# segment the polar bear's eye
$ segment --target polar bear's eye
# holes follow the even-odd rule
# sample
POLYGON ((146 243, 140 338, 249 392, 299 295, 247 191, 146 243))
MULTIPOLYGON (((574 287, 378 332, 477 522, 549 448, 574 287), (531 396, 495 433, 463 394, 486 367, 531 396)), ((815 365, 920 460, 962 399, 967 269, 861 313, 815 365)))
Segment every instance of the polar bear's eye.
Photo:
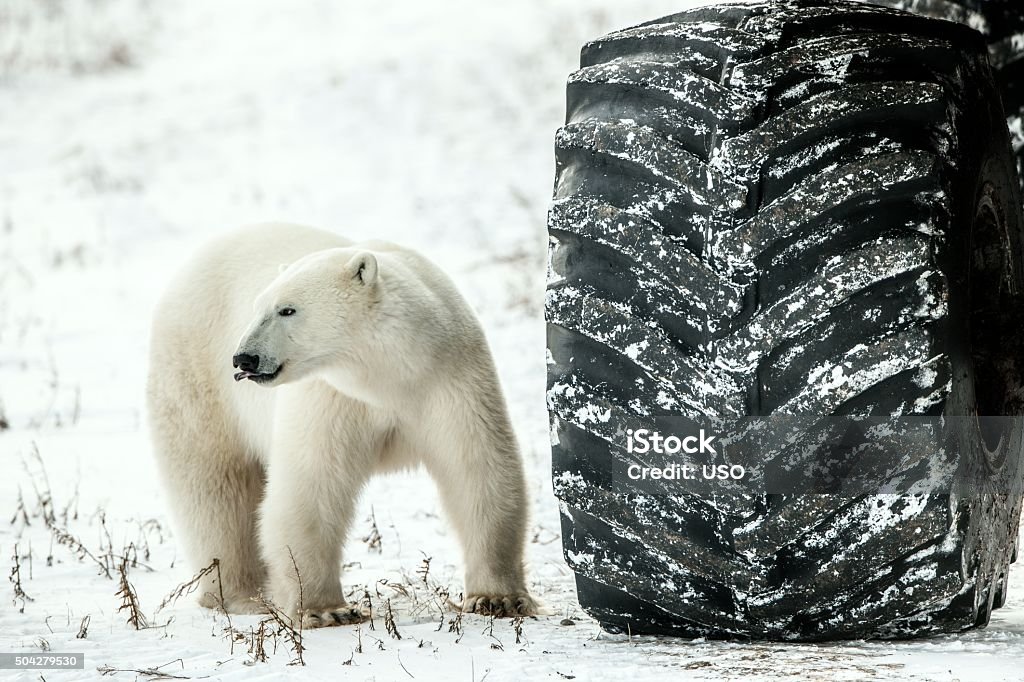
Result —
POLYGON ((290 316, 295 314, 295 309, 288 307, 279 310, 279 316, 290 316))

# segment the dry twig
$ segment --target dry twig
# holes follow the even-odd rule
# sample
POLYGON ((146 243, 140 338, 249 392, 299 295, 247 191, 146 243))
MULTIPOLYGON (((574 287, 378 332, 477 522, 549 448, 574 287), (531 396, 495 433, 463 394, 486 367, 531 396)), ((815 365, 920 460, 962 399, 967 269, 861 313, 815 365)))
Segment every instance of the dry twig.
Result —
POLYGON ((131 625, 137 630, 148 627, 148 622, 142 611, 136 591, 128 579, 128 561, 126 556, 118 566, 119 580, 120 586, 116 596, 121 597, 122 602, 117 612, 128 610, 127 623, 131 625))
POLYGON ((14 546, 14 550, 12 558, 13 563, 9 578, 13 586, 13 592, 14 598, 12 604, 16 605, 20 600, 21 604, 18 611, 23 614, 27 602, 34 601, 23 589, 21 581, 21 573, 20 556, 17 543, 14 546))

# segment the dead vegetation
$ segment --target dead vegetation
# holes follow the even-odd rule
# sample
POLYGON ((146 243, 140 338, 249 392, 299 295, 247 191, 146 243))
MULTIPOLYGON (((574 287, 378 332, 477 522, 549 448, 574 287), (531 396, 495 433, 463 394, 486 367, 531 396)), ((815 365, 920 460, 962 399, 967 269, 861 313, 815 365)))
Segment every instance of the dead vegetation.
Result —
MULTIPOLYGON (((84 544, 79 538, 66 530, 53 525, 48 526, 53 539, 57 544, 67 548, 81 561, 88 559, 98 567, 101 574, 107 578, 113 580, 113 576, 108 565, 96 557, 84 544)), ((52 565, 52 550, 48 558, 48 565, 52 565)))
POLYGON ((0 3, 0 77, 9 78, 39 72, 61 72, 75 74, 98 73, 131 67, 136 64, 139 54, 156 27, 155 16, 151 4, 140 0, 136 2, 113 2, 109 0, 70 0, 59 2, 48 0, 23 0, 19 2, 0 3))
POLYGON ((103 676, 111 676, 121 673, 134 673, 151 680, 156 679, 191 679, 187 676, 183 675, 177 675, 161 670, 177 662, 182 669, 184 669, 184 660, 179 658, 158 666, 147 668, 117 668, 107 665, 100 666, 96 670, 103 676))
POLYGON ((117 612, 128 611, 127 622, 137 630, 148 627, 149 623, 142 611, 137 593, 127 577, 129 569, 127 556, 126 555, 118 566, 119 582, 119 588, 116 595, 121 598, 121 605, 117 612))
POLYGON ((75 637, 77 639, 86 639, 88 636, 88 630, 91 619, 91 615, 87 615, 82 618, 80 623, 78 631, 75 637))
MULTIPOLYGON (((173 617, 153 625, 162 611, 197 592, 207 581, 215 587, 216 616, 214 626, 229 643, 231 656, 242 646, 248 655, 247 665, 268 662, 280 652, 287 652, 290 665, 306 666, 303 622, 262 594, 255 599, 265 614, 255 619, 233 619, 227 610, 223 592, 219 559, 211 562, 165 596, 150 616, 144 611, 144 601, 132 580, 133 570, 153 571, 151 541, 165 542, 165 530, 157 519, 127 521, 134 524, 133 539, 118 543, 105 510, 79 517, 77 484, 66 504, 56 505, 42 456, 34 446, 24 467, 29 474, 28 485, 19 488, 16 507, 9 521, 18 536, 33 525, 47 529, 51 541, 45 565, 55 565, 54 546, 64 547, 72 556, 116 584, 117 612, 123 616, 127 625, 136 630, 163 628, 165 637, 173 617), (94 529, 96 539, 90 544, 73 528, 84 521, 94 529)), ((435 622, 435 632, 449 632, 455 645, 461 642, 466 633, 466 620, 451 597, 449 584, 436 576, 432 557, 424 554, 418 565, 396 578, 386 578, 350 591, 349 600, 368 610, 370 619, 354 627, 355 647, 344 665, 358 665, 356 655, 366 653, 364 642, 378 651, 386 650, 385 638, 374 636, 379 616, 389 639, 398 642, 406 638, 400 618, 412 623, 435 622)), ((31 580, 31 548, 26 554, 18 543, 14 549, 9 576, 14 603, 22 613, 33 600, 26 591, 26 569, 31 580)), ((154 668, 97 668, 102 675, 130 672, 152 678, 177 678, 182 676, 163 670, 168 664, 154 668)), ((371 551, 381 551, 381 539, 375 516, 371 509, 369 533, 362 539, 371 551)), ((68 626, 76 639, 89 638, 91 615, 81 617, 75 630, 68 612, 68 626)), ((493 640, 492 648, 504 650, 491 618, 482 633, 493 640)), ((510 621, 517 645, 525 643, 522 617, 510 621)), ((299 594, 300 613, 304 602, 302 575, 292 557, 299 594)), ((39 647, 46 647, 46 640, 40 639, 39 647)))
MULTIPOLYGON (((164 598, 156 609, 157 613, 161 611, 168 606, 173 604, 181 598, 192 594, 198 589, 202 579, 211 574, 216 572, 218 587, 220 584, 220 572, 219 559, 214 559, 209 565, 201 569, 191 578, 187 581, 178 585, 175 589, 164 598)), ((222 589, 219 595, 219 601, 222 611, 226 612, 224 604, 222 589)))
POLYGON ((293 619, 278 606, 261 595, 258 596, 259 603, 270 614, 260 621, 256 633, 259 639, 258 645, 260 650, 264 649, 263 639, 268 636, 273 636, 275 643, 275 651, 277 638, 282 638, 292 653, 293 656, 288 665, 298 665, 305 666, 304 655, 305 650, 302 634, 302 618, 293 619))
POLYGON ((48 475, 44 463, 37 447, 33 444, 25 469, 35 497, 35 507, 30 510, 25 502, 23 491, 19 488, 17 507, 11 519, 12 526, 20 521, 23 527, 31 526, 33 520, 40 520, 51 533, 51 550, 47 556, 47 565, 52 567, 53 561, 52 543, 66 548, 80 561, 87 561, 96 565, 102 575, 107 578, 113 580, 112 552, 108 550, 108 556, 103 560, 97 557, 80 538, 68 530, 69 521, 78 520, 77 502, 78 498, 78 487, 76 483, 75 493, 61 511, 59 524, 48 475))
MULTIPOLYGON (((291 665, 305 665, 303 635, 301 618, 297 622, 279 606, 261 594, 257 595, 257 601, 267 615, 248 627, 236 627, 226 607, 223 590, 219 559, 214 559, 210 564, 200 570, 187 581, 179 585, 163 599, 157 608, 157 612, 173 604, 183 597, 193 594, 200 586, 204 578, 214 574, 218 592, 213 595, 218 605, 218 610, 225 618, 223 636, 229 641, 231 654, 235 653, 236 644, 244 644, 251 659, 250 664, 269 662, 270 656, 277 653, 280 644, 284 643, 292 653, 291 665)), ((303 596, 301 576, 292 557, 299 586, 301 613, 303 596)))
POLYGON ((424 557, 419 568, 417 568, 416 572, 423 584, 428 585, 430 569, 431 557, 424 555, 424 557))
POLYGON ((260 593, 257 597, 258 602, 268 615, 260 621, 255 632, 250 628, 250 632, 255 639, 250 641, 250 654, 258 653, 262 661, 266 662, 265 637, 273 637, 275 646, 278 638, 282 638, 292 653, 289 665, 305 666, 304 653, 302 615, 304 611, 304 599, 302 577, 289 547, 289 553, 295 574, 299 592, 298 617, 294 619, 279 606, 260 593))
POLYGON ((525 643, 525 639, 523 629, 524 618, 521 616, 515 616, 512 620, 511 624, 514 632, 516 645, 525 643))
POLYGON ((13 563, 9 578, 13 586, 14 598, 12 602, 16 607, 20 601, 19 613, 24 613, 27 602, 34 601, 23 589, 21 579, 21 569, 20 556, 17 543, 15 543, 12 559, 13 563))
POLYGON ((384 619, 385 629, 391 637, 397 640, 401 640, 402 637, 398 630, 390 599, 386 599, 384 609, 384 619))
POLYGON ((14 525, 20 520, 23 526, 31 526, 27 509, 24 502, 23 493, 19 486, 18 494, 17 505, 14 513, 10 521, 10 525, 14 525))
POLYGON ((223 630, 224 637, 229 640, 232 656, 237 645, 244 645, 251 660, 246 664, 267 663, 283 644, 292 654, 289 665, 305 666, 304 654, 306 650, 303 639, 301 618, 298 623, 279 606, 260 594, 256 599, 267 614, 254 625, 239 627, 233 623, 229 614, 223 608, 223 598, 221 594, 221 610, 226 618, 226 624, 223 630))
MULTIPOLYGON (((11 526, 20 524, 19 535, 39 521, 50 533, 50 548, 45 560, 48 567, 54 565, 53 545, 65 547, 78 560, 95 566, 99 575, 117 582, 118 586, 115 595, 121 600, 117 612, 127 612, 127 622, 137 630, 149 627, 149 619, 144 615, 139 597, 129 578, 129 571, 140 567, 151 572, 152 568, 141 562, 134 542, 129 542, 118 552, 107 524, 106 512, 100 508, 89 521, 98 528, 99 548, 93 551, 80 536, 69 529, 71 523, 78 521, 79 485, 76 481, 73 493, 58 513, 46 467, 37 446, 33 444, 24 468, 34 495, 34 506, 27 505, 23 491, 20 487, 15 511, 10 521, 11 526)), ((32 599, 26 594, 22 584, 20 557, 17 543, 10 579, 14 587, 15 601, 21 603, 21 613, 32 599)), ((91 618, 87 615, 81 621, 76 638, 83 639, 87 637, 91 618)), ((148 533, 142 533, 148 558, 148 533)), ((140 529, 151 527, 140 524, 140 529)))
POLYGON ((382 552, 382 538, 377 524, 373 507, 371 507, 371 514, 370 518, 371 526, 369 531, 366 536, 363 537, 363 542, 366 543, 368 549, 380 553, 382 552))

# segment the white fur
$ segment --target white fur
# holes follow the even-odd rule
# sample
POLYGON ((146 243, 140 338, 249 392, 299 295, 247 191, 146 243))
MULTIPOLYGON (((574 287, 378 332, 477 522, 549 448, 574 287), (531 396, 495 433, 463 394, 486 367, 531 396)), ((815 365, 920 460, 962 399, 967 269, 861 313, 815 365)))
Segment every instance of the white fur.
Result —
POLYGON ((467 566, 464 609, 506 615, 535 612, 536 605, 524 585, 523 550, 527 517, 522 464, 488 347, 476 317, 447 277, 431 262, 412 251, 383 241, 355 244, 327 232, 292 225, 268 224, 237 231, 207 246, 174 281, 155 311, 148 392, 152 436, 165 484, 190 559, 196 570, 220 558, 222 586, 212 576, 202 585, 201 604, 216 606, 221 587, 228 610, 249 613, 258 590, 293 613, 300 612, 296 565, 302 588, 302 614, 307 627, 355 621, 367 615, 345 603, 340 583, 341 551, 360 491, 373 473, 423 464, 438 485, 447 512, 461 542, 467 566), (259 372, 282 371, 271 383, 235 382, 232 357, 241 353, 260 356, 259 372), (286 317, 279 313, 288 306, 296 312, 286 317))

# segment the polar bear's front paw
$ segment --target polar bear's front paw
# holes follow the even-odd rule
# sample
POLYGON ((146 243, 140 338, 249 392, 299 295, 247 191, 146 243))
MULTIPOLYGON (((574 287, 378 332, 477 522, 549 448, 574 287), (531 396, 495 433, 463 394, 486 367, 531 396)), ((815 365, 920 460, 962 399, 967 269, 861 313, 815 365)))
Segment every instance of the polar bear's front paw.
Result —
POLYGON ((473 613, 493 616, 497 618, 536 615, 538 611, 538 604, 529 594, 521 593, 508 595, 486 595, 472 594, 466 597, 459 608, 464 613, 473 613))
POLYGON ((312 609, 304 610, 302 616, 302 628, 313 628, 355 624, 363 622, 370 618, 370 611, 364 607, 349 605, 343 605, 324 609, 312 609))

